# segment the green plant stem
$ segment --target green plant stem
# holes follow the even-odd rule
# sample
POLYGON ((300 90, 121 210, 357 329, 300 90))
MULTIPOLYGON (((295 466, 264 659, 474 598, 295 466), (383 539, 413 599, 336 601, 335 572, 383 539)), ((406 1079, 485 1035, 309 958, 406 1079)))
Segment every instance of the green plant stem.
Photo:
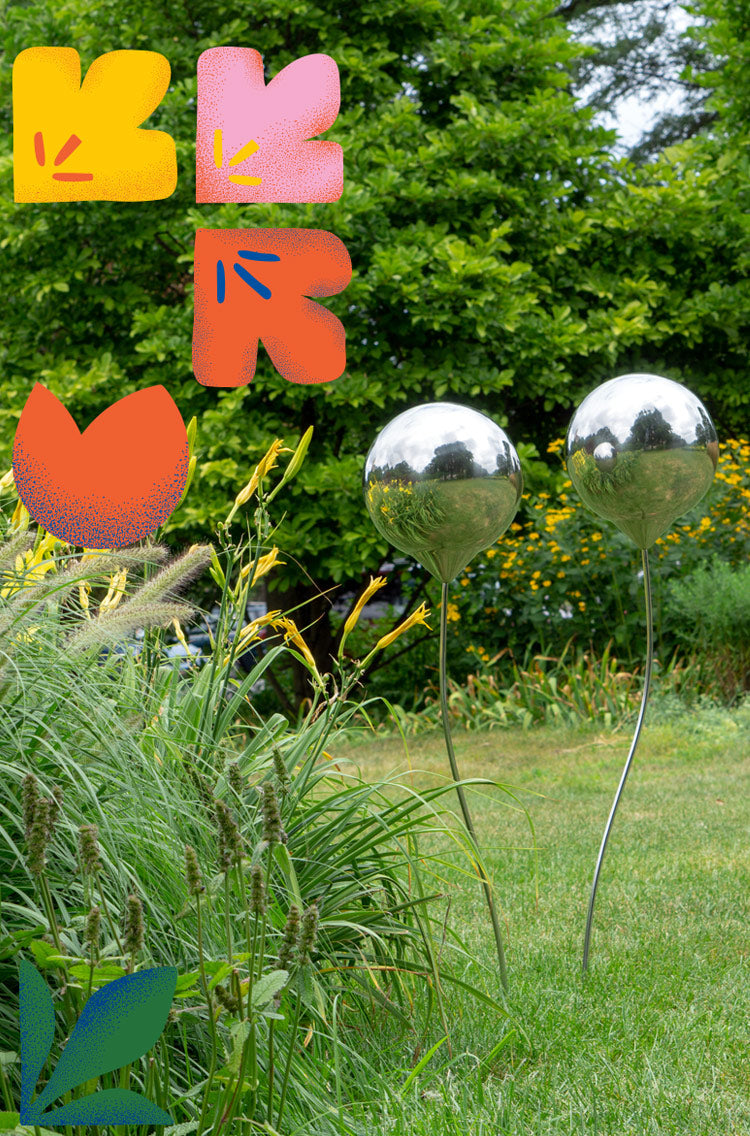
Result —
POLYGON ((0 1085, 2 1089, 2 1095, 6 1111, 11 1112, 13 1111, 13 1103, 7 1077, 4 1068, 0 1063, 0 1085))
POLYGON ((280 1130, 285 1104, 291 1067, 293 1052, 300 1015, 301 999, 299 986, 298 982, 297 993, 297 1000, 287 1056, 283 1077, 278 1116, 277 1115, 275 1129, 280 1130))
POLYGON ((231 889, 230 878, 230 868, 225 872, 224 891, 224 902, 225 930, 227 949, 227 963, 231 968, 233 960, 233 942, 231 929, 230 908, 231 889))
POLYGON ((99 872, 96 872, 97 884, 102 906, 106 919, 117 945, 121 957, 124 957, 124 948, 117 929, 116 923, 112 918, 107 904, 105 894, 99 878, 99 872))
POLYGON ((275 1049, 274 1045, 275 1039, 275 1020, 271 1018, 269 1029, 268 1056, 268 1099, 267 1116, 269 1125, 273 1123, 273 1094, 275 1070, 275 1049))
POLYGON ((439 643, 439 673, 442 722, 449 761, 465 825, 477 853, 477 866, 484 891, 494 933, 501 982, 504 990, 508 991, 508 983, 506 965, 501 933, 490 882, 485 871, 473 823, 461 781, 452 741, 447 700, 447 627, 448 583, 443 581, 441 591, 440 636, 439 643))
POLYGON ((198 1122, 196 1130, 196 1136, 201 1136, 211 1087, 214 1079, 218 1049, 218 1041, 214 1017, 212 993, 209 989, 206 975, 203 948, 203 934, 200 895, 196 894, 197 927, 197 937, 199 968, 203 993, 207 1003, 209 1023, 211 1038, 211 1059, 198 1122))

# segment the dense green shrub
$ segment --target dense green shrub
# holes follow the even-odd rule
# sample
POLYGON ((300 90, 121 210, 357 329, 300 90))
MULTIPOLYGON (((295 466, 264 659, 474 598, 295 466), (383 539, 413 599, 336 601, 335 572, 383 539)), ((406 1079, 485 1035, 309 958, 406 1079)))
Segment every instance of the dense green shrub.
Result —
POLYGON ((750 564, 734 568, 718 558, 712 558, 710 563, 702 565, 684 578, 671 580, 666 601, 674 638, 698 654, 702 662, 703 678, 707 689, 719 692, 727 701, 733 701, 742 693, 750 689, 750 564))
MULTIPOLYGON (((643 658, 645 616, 639 554, 633 543, 611 524, 596 517, 579 502, 569 481, 563 477, 558 488, 525 495, 517 520, 497 543, 474 561, 456 583, 451 596, 454 635, 467 650, 486 660, 506 647, 520 660, 531 647, 557 657, 572 637, 576 648, 599 655, 610 639, 623 665, 634 666, 643 658)), ((684 642, 665 613, 666 586, 670 580, 685 577, 714 554, 731 566, 743 563, 750 553, 750 441, 730 439, 722 448, 714 482, 704 500, 679 520, 650 550, 657 654, 664 661, 684 642)), ((549 449, 558 453, 563 442, 557 441, 549 449)))

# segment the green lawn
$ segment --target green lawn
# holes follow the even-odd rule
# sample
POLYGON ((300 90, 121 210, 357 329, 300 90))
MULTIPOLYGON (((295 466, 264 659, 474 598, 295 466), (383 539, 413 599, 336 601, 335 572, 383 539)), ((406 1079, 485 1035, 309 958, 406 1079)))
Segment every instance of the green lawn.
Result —
MULTIPOLYGON (((450 1069, 445 1045, 409 1088, 398 1115, 373 1107, 370 1132, 505 1134, 539 1136, 572 1134, 734 1136, 750 1132, 750 729, 713 727, 694 716, 672 724, 646 726, 611 838, 598 894, 589 976, 581 982, 581 951, 588 891, 601 835, 627 750, 630 735, 543 731, 456 734, 456 752, 463 777, 488 777, 512 787, 529 812, 536 834, 536 854, 524 812, 508 807, 508 796, 493 787, 469 792, 477 829, 504 913, 511 985, 510 1022, 448 994, 453 1058, 450 1069), (470 1072, 510 1028, 515 1032, 483 1078, 470 1072)), ((479 964, 493 967, 494 947, 480 887, 473 880, 448 872, 449 922, 469 944, 479 964)), ((336 758, 354 760, 366 775, 406 768, 402 741, 380 739, 337 749, 336 758)), ((416 786, 431 783, 448 768, 441 734, 431 734, 408 742, 416 786)), ((481 977, 478 965, 466 976, 496 991, 494 975, 481 977)))

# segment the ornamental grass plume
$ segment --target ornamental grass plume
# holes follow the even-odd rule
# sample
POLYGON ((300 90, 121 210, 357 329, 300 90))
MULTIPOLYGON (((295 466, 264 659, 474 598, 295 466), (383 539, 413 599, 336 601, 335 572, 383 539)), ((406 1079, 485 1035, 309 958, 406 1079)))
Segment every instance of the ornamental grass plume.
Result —
POLYGON ((264 781, 261 790, 263 797, 262 805, 263 821, 262 840, 264 844, 270 845, 287 842, 286 834, 283 830, 276 789, 272 781, 264 781))
POLYGON ((137 591, 130 602, 137 601, 142 604, 172 600, 178 592, 204 571, 211 562, 211 545, 193 545, 184 553, 171 561, 137 591))
POLYGON ((97 958, 100 936, 101 914, 100 906, 94 905, 90 909, 86 921, 84 935, 84 943, 89 949, 89 954, 93 961, 97 958))
POLYGON ((263 872, 260 864, 254 864, 251 869, 250 876, 250 892, 249 909, 251 913, 262 916, 266 913, 267 907, 265 887, 263 880, 263 872))
MULTIPOLYGON (((0 622, 0 635, 5 634, 19 623, 33 616, 47 599, 53 596, 58 601, 64 600, 70 592, 78 588, 83 581, 113 574, 122 570, 123 561, 131 566, 162 560, 167 551, 157 545, 145 548, 132 548, 118 552, 116 556, 107 552, 87 555, 67 567, 53 573, 48 573, 16 591, 5 607, 0 622)), ((67 642, 74 640, 78 633, 74 633, 67 642)))
POLYGON ((93 647, 104 648, 142 629, 166 627, 175 619, 186 619, 193 611, 185 605, 178 603, 159 603, 141 604, 134 598, 114 611, 92 620, 68 637, 66 647, 73 653, 83 652, 93 647))
POLYGON ((193 896, 198 895, 205 890, 202 881, 198 859, 194 848, 190 845, 185 845, 185 873, 188 890, 189 895, 193 896))
POLYGON ((242 796, 244 788, 244 783, 237 761, 230 761, 227 765, 227 779, 230 787, 238 797, 242 796))
POLYGON ((14 565, 18 556, 23 556, 30 549, 34 542, 32 536, 27 532, 20 532, 5 542, 0 547, 0 570, 3 570, 14 565))
POLYGON ((29 841, 34 821, 36 809, 39 799, 39 795, 38 782, 36 776, 32 773, 28 773, 24 778, 22 784, 22 807, 24 822, 25 840, 29 841))
POLYGON ((98 841, 98 829, 96 825, 81 825, 78 831, 78 848, 81 867, 83 874, 93 876, 101 869, 101 864, 98 841))
POLYGON ((282 755, 277 746, 272 747, 272 756, 276 780, 276 784, 279 796, 283 800, 288 794, 291 784, 286 764, 282 755))
POLYGON ((299 933, 301 914, 298 905, 292 904, 289 910, 276 963, 276 969, 288 970, 293 957, 299 933))
POLYGON ((49 838, 49 799, 40 796, 35 804, 34 817, 29 835, 27 861, 29 869, 34 875, 41 875, 44 871, 46 864, 46 849, 49 838))
POLYGON ((142 900, 135 894, 130 894, 127 899, 127 904, 124 925, 123 949, 126 954, 131 957, 131 967, 136 955, 142 950, 144 942, 144 924, 142 900))
POLYGON ((217 800, 215 804, 215 817, 217 822, 219 838, 219 859, 223 871, 228 872, 233 864, 239 863, 243 854, 243 842, 238 825, 229 807, 222 800, 217 800))
POLYGON ((303 968, 310 962, 311 954, 316 942, 319 918, 319 911, 317 903, 313 903, 305 910, 301 920, 301 927, 298 944, 298 965, 303 968))

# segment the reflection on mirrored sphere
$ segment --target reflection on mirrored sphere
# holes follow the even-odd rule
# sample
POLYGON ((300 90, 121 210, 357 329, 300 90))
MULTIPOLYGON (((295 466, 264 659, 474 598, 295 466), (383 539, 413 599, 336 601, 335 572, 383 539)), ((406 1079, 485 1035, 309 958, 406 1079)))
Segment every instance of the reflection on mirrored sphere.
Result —
POLYGON ((572 418, 566 441, 566 458, 569 475, 584 502, 599 515, 612 521, 641 548, 648 548, 672 526, 673 521, 701 500, 712 482, 718 459, 718 439, 712 420, 700 400, 683 385, 656 375, 636 373, 620 376, 601 385, 584 399, 572 418))
POLYGON ((364 476, 365 503, 374 525, 390 544, 414 557, 442 582, 448 582, 465 569, 476 554, 492 545, 502 534, 515 516, 522 493, 522 477, 519 457, 504 431, 484 414, 453 403, 430 403, 406 411, 392 420, 379 434, 366 457, 364 476))

